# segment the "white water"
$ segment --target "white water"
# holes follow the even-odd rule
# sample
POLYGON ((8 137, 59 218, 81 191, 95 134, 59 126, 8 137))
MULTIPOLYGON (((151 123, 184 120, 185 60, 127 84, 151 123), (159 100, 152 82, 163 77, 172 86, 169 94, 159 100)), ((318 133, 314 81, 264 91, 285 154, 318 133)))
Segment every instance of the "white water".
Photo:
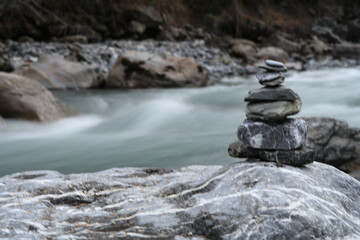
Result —
MULTIPOLYGON (((0 125, 0 176, 14 172, 39 169, 49 169, 67 173, 97 171, 108 168, 133 166, 142 167, 179 167, 194 164, 224 164, 238 161, 227 156, 227 146, 236 139, 236 130, 245 118, 244 111, 246 105, 243 100, 249 90, 260 87, 255 77, 224 79, 223 83, 210 87, 198 89, 173 89, 118 91, 114 90, 54 92, 58 97, 79 110, 80 116, 64 119, 48 125, 19 121, 8 121, 8 125, 0 125)), ((347 120, 351 126, 360 127, 360 69, 335 69, 294 73, 290 73, 285 82, 285 86, 290 87, 299 94, 303 101, 303 107, 299 116, 326 116, 347 120)))

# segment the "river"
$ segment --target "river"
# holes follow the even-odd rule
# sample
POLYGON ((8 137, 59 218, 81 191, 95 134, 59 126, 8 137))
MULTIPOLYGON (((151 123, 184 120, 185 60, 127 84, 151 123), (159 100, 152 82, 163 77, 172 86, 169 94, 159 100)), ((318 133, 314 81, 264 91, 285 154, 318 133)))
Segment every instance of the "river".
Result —
MULTIPOLYGON (((220 83, 211 87, 192 89, 120 90, 57 91, 53 93, 64 102, 69 104, 79 111, 79 115, 49 124, 42 124, 13 120, 0 127, 0 176, 20 171, 46 169, 59 171, 63 173, 92 172, 114 167, 169 167, 176 168, 189 165, 204 164, 228 164, 239 160, 228 157, 227 146, 236 139, 236 130, 245 118, 245 104, 243 100, 249 90, 260 87, 255 76, 246 78, 237 78, 225 79, 220 83)), ((303 109, 297 116, 324 116, 347 120, 351 126, 360 127, 360 68, 290 72, 283 85, 291 88, 300 95, 303 101, 303 109)))

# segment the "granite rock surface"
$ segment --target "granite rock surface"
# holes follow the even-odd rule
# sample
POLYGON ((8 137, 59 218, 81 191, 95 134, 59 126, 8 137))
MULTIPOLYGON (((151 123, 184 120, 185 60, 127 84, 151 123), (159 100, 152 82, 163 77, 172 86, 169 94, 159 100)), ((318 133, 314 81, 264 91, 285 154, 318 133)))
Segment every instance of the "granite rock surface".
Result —
POLYGON ((269 150, 291 150, 301 148, 305 141, 307 128, 307 124, 303 119, 299 118, 295 118, 293 119, 288 119, 280 123, 269 123, 253 121, 248 119, 245 119, 242 125, 239 126, 237 133, 238 138, 248 147, 256 149, 269 150))
POLYGON ((341 238, 354 239, 360 237, 360 182, 331 166, 316 162, 301 168, 289 166, 277 167, 275 163, 260 162, 254 163, 245 162, 224 166, 189 166, 178 170, 133 168, 111 169, 96 173, 64 175, 53 171, 38 171, 18 173, 0 178, 0 237, 16 239, 53 239, 57 238, 68 239, 203 239, 337 239, 341 238))

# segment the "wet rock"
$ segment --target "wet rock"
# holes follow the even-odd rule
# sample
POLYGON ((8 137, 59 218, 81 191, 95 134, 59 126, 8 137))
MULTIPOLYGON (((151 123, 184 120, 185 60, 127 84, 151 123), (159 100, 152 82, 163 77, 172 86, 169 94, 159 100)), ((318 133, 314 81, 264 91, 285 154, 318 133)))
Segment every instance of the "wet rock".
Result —
POLYGON ((58 57, 47 55, 42 55, 37 62, 29 66, 21 67, 16 69, 15 73, 35 80, 39 82, 49 89, 70 89, 89 88, 97 85, 97 78, 95 73, 93 69, 78 63, 68 61, 58 57))
POLYGON ((66 112, 59 100, 58 100, 44 87, 39 83, 34 80, 30 79, 14 74, 0 73, 0 115, 5 118, 14 118, 30 120, 34 121, 47 122, 53 121, 66 116, 66 112))
POLYGON ((293 119, 287 119, 280 123, 274 123, 258 122, 247 119, 244 120, 243 124, 239 126, 237 133, 239 140, 243 142, 247 147, 256 149, 269 150, 289 150, 298 149, 302 147, 305 141, 307 128, 306 122, 304 120, 299 118, 293 119))
POLYGON ((52 171, 40 171, 17 173, 0 178, 0 230, 1 238, 49 239, 64 235, 68 238, 99 239, 116 238, 133 239, 244 239, 248 238, 261 239, 335 239, 339 237, 348 238, 360 235, 360 183, 346 174, 330 166, 320 163, 313 163, 301 168, 289 166, 277 167, 275 163, 258 162, 254 163, 245 162, 224 166, 192 166, 176 170, 130 168, 112 169, 96 173, 63 175, 52 171))
POLYGON ((283 87, 280 87, 276 88, 263 88, 252 90, 250 91, 248 96, 245 99, 246 102, 255 102, 274 101, 278 100, 281 101, 294 101, 301 98, 293 91, 294 90, 287 88, 283 87))
POLYGON ((193 58, 177 57, 167 54, 162 54, 160 55, 143 52, 130 51, 123 54, 119 57, 110 71, 106 85, 107 87, 130 88, 141 88, 164 87, 182 87, 187 86, 200 87, 210 84, 206 68, 196 63, 193 58))
POLYGON ((280 121, 287 118, 289 116, 297 114, 301 109, 302 103, 301 99, 297 99, 294 101, 283 101, 261 102, 256 102, 247 104, 245 112, 247 118, 252 120, 271 121, 280 121))
POLYGON ((262 48, 258 51, 257 56, 260 59, 272 59, 277 61, 284 62, 288 61, 289 57, 288 53, 286 52, 282 49, 274 47, 265 47, 267 48, 262 48))

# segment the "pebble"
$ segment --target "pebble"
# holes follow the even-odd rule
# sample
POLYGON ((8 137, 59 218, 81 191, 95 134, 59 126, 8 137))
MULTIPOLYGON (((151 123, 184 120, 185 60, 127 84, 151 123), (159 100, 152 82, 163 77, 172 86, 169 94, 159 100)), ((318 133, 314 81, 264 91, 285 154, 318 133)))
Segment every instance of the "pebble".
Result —
POLYGON ((265 61, 265 64, 271 67, 283 68, 285 67, 284 63, 281 62, 268 59, 268 60, 265 61))

